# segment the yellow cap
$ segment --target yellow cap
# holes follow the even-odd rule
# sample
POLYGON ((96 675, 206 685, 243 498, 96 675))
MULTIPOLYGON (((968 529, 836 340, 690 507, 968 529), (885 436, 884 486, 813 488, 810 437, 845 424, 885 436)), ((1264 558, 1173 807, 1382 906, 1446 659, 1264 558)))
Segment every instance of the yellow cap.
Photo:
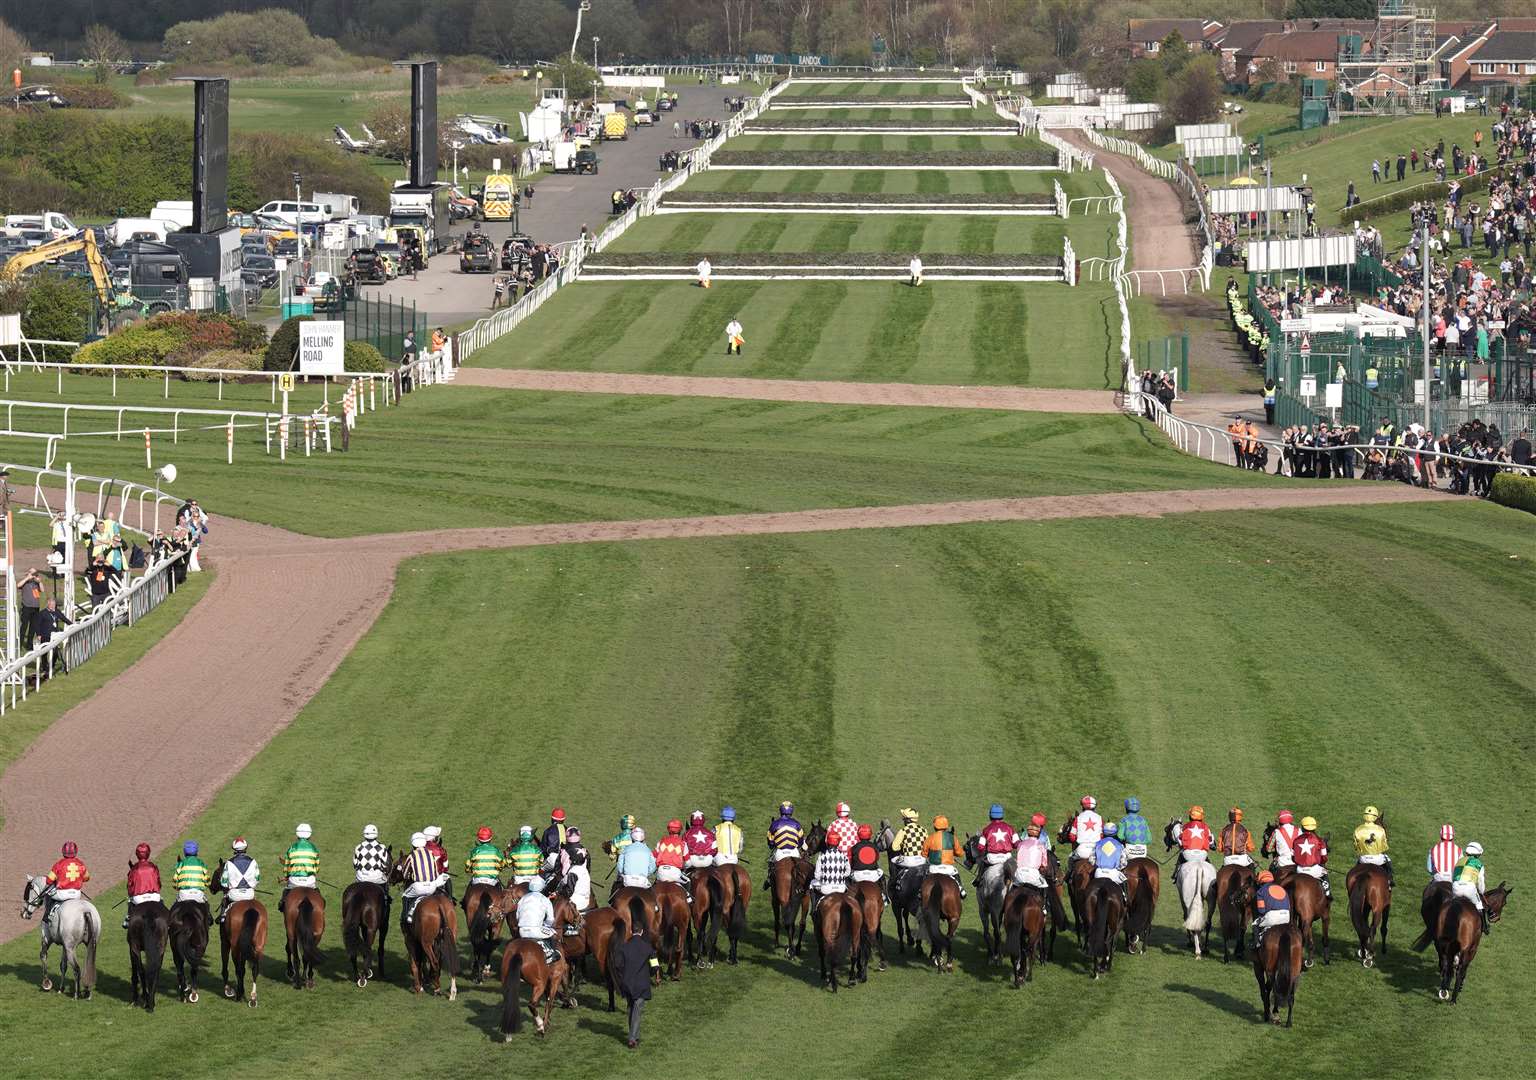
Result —
POLYGON ((1302 817, 1301 824, 1301 828, 1306 831, 1315 831, 1318 825, 1316 819, 1310 816, 1302 817))

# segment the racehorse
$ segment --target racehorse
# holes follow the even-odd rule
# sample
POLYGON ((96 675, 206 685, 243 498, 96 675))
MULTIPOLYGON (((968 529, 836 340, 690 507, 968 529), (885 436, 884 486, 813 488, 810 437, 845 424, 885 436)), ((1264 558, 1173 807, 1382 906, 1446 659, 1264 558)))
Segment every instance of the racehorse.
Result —
POLYGON ((178 993, 182 1001, 189 1004, 198 1003, 197 976, 203 962, 209 940, 211 917, 206 903, 192 900, 176 901, 169 911, 169 929, 171 950, 176 970, 178 993))
POLYGON ((977 900, 981 919, 983 939, 989 962, 1000 962, 1003 957, 1003 938, 1002 921, 1004 902, 1013 873, 1014 861, 1012 857, 1002 864, 986 864, 981 849, 982 840, 979 836, 967 833, 963 848, 965 869, 973 869, 978 866, 982 868, 976 880, 977 900))
POLYGON ((863 938, 861 948, 863 955, 862 962, 866 968, 872 951, 878 955, 878 970, 884 971, 887 967, 881 924, 885 904, 884 895, 876 882, 861 881, 849 883, 849 894, 860 908, 862 919, 863 938))
POLYGON ((500 936, 501 918, 493 914, 499 906, 504 891, 499 885, 472 883, 466 887, 461 904, 466 917, 475 983, 480 984, 484 977, 492 973, 492 957, 500 936))
POLYGON ((1290 1028, 1296 991, 1303 968, 1303 945, 1301 931, 1292 923, 1271 928, 1264 933, 1253 953, 1253 964, 1261 995, 1264 1022, 1280 1024, 1280 1008, 1285 1008, 1285 1027, 1290 1028))
POLYGON ((1125 915, 1126 905, 1122 891, 1115 882, 1095 878, 1083 900, 1084 916, 1089 926, 1088 939, 1088 952, 1094 980, 1111 971, 1115 940, 1125 915))
MULTIPOLYGON (((1074 859, 1069 855, 1066 881, 1069 901, 1073 917, 1074 928, 1080 948, 1086 948, 1087 923, 1083 911, 1083 900, 1093 879, 1093 859, 1074 859)), ((1072 845, 1071 832, 1074 819, 1069 815, 1059 830, 1056 843, 1072 845)))
POLYGON ((958 882, 948 874, 926 874, 920 888, 920 904, 922 915, 920 931, 928 940, 932 962, 937 970, 946 973, 954 971, 953 940, 963 910, 958 882))
POLYGON ((366 882, 354 882, 345 889, 342 899, 343 938, 352 968, 353 978, 359 988, 365 987, 370 979, 382 976, 385 937, 387 933, 389 898, 387 886, 366 882), (373 959, 376 942, 377 962, 373 959))
MULTIPOLYGON (((813 868, 811 860, 801 854, 795 857, 775 860, 770 867, 770 881, 773 912, 775 947, 779 947, 781 931, 785 936, 785 954, 788 959, 798 956, 803 939, 810 902, 808 887, 813 868)), ((819 821, 814 828, 821 829, 819 821)))
MULTIPOLYGON (((618 935, 627 935, 631 918, 610 907, 602 907, 587 912, 583 919, 582 934, 583 956, 591 956, 607 989, 608 997, 608 1011, 615 1012, 615 992, 616 988, 610 963, 613 949, 624 938, 618 935)), ((573 978, 576 971, 576 964, 572 963, 573 978)), ((643 912, 636 917, 643 920, 643 912)), ((572 957, 568 954, 567 961, 573 961, 572 957)))
MULTIPOLYGON (((51 991, 53 986, 48 967, 48 952, 55 943, 62 946, 59 975, 61 993, 71 970, 74 977, 73 998, 89 999, 96 983, 95 957, 102 931, 101 917, 93 904, 83 897, 67 900, 54 906, 49 919, 42 924, 39 960, 43 972, 41 986, 42 991, 51 991), (82 948, 84 952, 84 963, 80 962, 82 948)), ((22 917, 29 920, 43 902, 48 886, 46 878, 28 876, 24 887, 22 917)))
POLYGON ((1224 963, 1228 963, 1232 942, 1236 943, 1236 957, 1240 962, 1244 957, 1245 940, 1250 920, 1250 906, 1257 887, 1257 877, 1252 867, 1240 864, 1226 864, 1217 871, 1216 906, 1220 922, 1224 963))
POLYGON ((1156 860, 1146 857, 1137 857, 1129 860, 1126 867, 1127 893, 1129 904, 1124 925, 1128 954, 1145 953, 1153 917, 1160 891, 1160 869, 1156 860))
POLYGON ((325 900, 316 888, 298 887, 289 890, 283 909, 286 936, 287 974, 296 989, 314 989, 314 971, 320 957, 319 944, 325 925, 325 900))
POLYGON ((1003 911, 1004 951, 1010 962, 1013 988, 1018 990, 1023 982, 1032 981, 1033 966, 1037 959, 1042 959, 1044 933, 1049 919, 1046 900, 1040 890, 1024 886, 1016 886, 1006 894, 1003 911))
MULTIPOLYGON (((1482 935, 1481 920, 1474 903, 1465 898, 1452 895, 1438 910, 1433 936, 1439 959, 1440 985, 1436 994, 1440 1000, 1456 1004, 1468 970, 1477 953, 1482 935)), ((1490 925, 1498 921, 1513 889, 1503 882, 1485 893, 1483 899, 1490 925)), ((1422 951, 1432 934, 1427 929, 1413 945, 1414 951, 1422 951)))
POLYGON ((748 910, 752 892, 752 880, 746 869, 738 864, 725 864, 715 869, 723 880, 728 877, 733 885, 734 900, 725 919, 724 928, 730 944, 727 962, 734 967, 738 962, 738 945, 746 931, 748 910))
POLYGON ((691 922, 690 907, 687 894, 681 885, 658 881, 654 886, 656 904, 660 911, 660 932, 658 953, 662 968, 670 981, 678 981, 681 977, 691 922))
POLYGON ((127 922, 127 935, 131 964, 132 1005, 141 1006, 148 1012, 153 1013, 169 932, 169 912, 161 901, 153 900, 137 904, 130 904, 127 922))
MULTIPOLYGON (((1209 949, 1211 909, 1214 905, 1217 870, 1207 859, 1183 861, 1182 856, 1174 871, 1174 880, 1178 889, 1184 913, 1183 927, 1189 935, 1197 960, 1209 949)), ((1178 837, 1183 823, 1178 819, 1172 819, 1164 830, 1165 850, 1172 850, 1179 847, 1178 837)))
POLYGON ((1346 875, 1346 885, 1351 919, 1359 939, 1358 957, 1367 969, 1375 964, 1375 954, 1372 945, 1379 928, 1381 954, 1385 954, 1387 947, 1387 933, 1392 894, 1384 867, 1358 862, 1346 875))
MULTIPOLYGON (((653 943, 660 942, 662 911, 653 887, 640 888, 631 886, 622 886, 615 894, 610 906, 631 919, 643 918, 646 926, 646 937, 653 943)), ((659 965, 653 980, 657 986, 661 983, 659 965)), ((628 936, 619 939, 620 945, 628 936)), ((629 930, 627 925, 625 929, 627 935, 629 930)))
POLYGON ((1284 875, 1276 873, 1276 881, 1291 891, 1293 907, 1293 924, 1299 927, 1305 947, 1304 967, 1310 969, 1314 963, 1314 939, 1313 923, 1320 920, 1322 924, 1322 958, 1326 967, 1331 959, 1329 936, 1331 917, 1331 896, 1326 893, 1318 880, 1308 875, 1296 873, 1293 868, 1281 868, 1290 872, 1284 875))
POLYGON ((539 1036, 547 1034, 550 1015, 556 1000, 562 997, 562 989, 572 969, 566 959, 563 944, 567 928, 578 923, 580 916, 570 898, 560 897, 553 904, 555 915, 555 954, 552 961, 547 957, 543 944, 529 939, 513 938, 503 951, 501 975, 503 986, 503 998, 500 1026, 505 1042, 521 1030, 521 983, 526 979, 530 989, 529 1008, 539 1036), (542 1017, 537 1009, 541 1001, 545 1004, 542 1017))
POLYGON ((738 866, 722 865, 694 869, 691 873, 692 923, 694 934, 693 948, 697 967, 701 970, 712 968, 718 956, 719 932, 724 928, 731 942, 730 962, 734 963, 736 950, 745 922, 745 907, 736 894, 738 887, 748 880, 745 871, 738 866))
MULTIPOLYGON (((219 924, 220 931, 224 996, 231 999, 245 997, 244 982, 247 965, 250 964, 251 984, 247 1003, 250 1008, 257 1008, 257 983, 268 930, 267 912, 261 902, 254 900, 236 901, 230 904, 219 924), (235 959, 236 982, 231 984, 229 978, 229 962, 232 951, 235 959)), ((222 892, 225 863, 221 858, 213 874, 211 887, 214 892, 222 892)))
MULTIPOLYGON (((833 893, 822 898, 815 906, 814 920, 821 975, 824 988, 836 994, 838 988, 837 968, 846 961, 849 965, 848 982, 850 988, 859 980, 863 940, 862 906, 849 893, 833 893)), ((863 977, 867 981, 867 971, 863 977)))

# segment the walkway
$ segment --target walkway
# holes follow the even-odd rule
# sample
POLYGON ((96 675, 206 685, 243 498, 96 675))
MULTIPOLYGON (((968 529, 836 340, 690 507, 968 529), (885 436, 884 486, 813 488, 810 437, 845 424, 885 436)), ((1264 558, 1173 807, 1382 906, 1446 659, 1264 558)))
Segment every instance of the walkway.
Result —
MULTIPOLYGON (((50 726, 0 778, 0 866, 37 873, 55 861, 61 840, 73 837, 100 875, 101 889, 115 885, 122 860, 141 839, 157 850, 185 831, 217 795, 317 692, 386 606, 400 560, 422 554, 560 544, 764 535, 1015 521, 1375 504, 1442 498, 1404 485, 1343 485, 1102 494, 718 516, 467 529, 324 540, 222 517, 208 559, 220 572, 203 600, 139 662, 50 726)), ((0 911, 0 942, 33 930, 10 906, 0 911)))

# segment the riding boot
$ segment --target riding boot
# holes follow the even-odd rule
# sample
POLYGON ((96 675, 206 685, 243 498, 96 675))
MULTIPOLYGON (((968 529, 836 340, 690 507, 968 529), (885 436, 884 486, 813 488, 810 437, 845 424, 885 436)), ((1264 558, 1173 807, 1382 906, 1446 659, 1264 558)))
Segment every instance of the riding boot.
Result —
POLYGON ((1486 907, 1479 910, 1479 914, 1481 926, 1481 932, 1484 936, 1491 934, 1491 926, 1486 907))
POLYGON ((281 893, 278 908, 279 914, 284 913, 284 907, 289 890, 289 888, 285 886, 281 893))
POLYGON ((1384 864, 1389 890, 1392 890, 1395 886, 1393 870, 1391 861, 1387 860, 1384 864))

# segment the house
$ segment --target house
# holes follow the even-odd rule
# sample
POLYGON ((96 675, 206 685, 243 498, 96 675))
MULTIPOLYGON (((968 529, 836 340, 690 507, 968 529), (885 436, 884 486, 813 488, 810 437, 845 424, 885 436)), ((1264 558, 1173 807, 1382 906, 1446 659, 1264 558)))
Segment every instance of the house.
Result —
POLYGON ((1157 55, 1161 48, 1161 43, 1171 34, 1176 32, 1193 49, 1207 44, 1224 30, 1220 22, 1195 18, 1176 18, 1172 19, 1132 19, 1128 21, 1128 39, 1130 55, 1133 59, 1157 55))
POLYGON ((1485 84, 1525 83, 1536 77, 1536 18, 1502 18, 1465 33, 1454 52, 1441 55, 1440 70, 1448 85, 1454 88, 1475 89, 1485 84))
POLYGON ((1300 77, 1327 77, 1321 72, 1307 72, 1302 70, 1309 60, 1315 64, 1324 51, 1321 43, 1325 35, 1333 41, 1325 56, 1329 63, 1337 59, 1337 35, 1348 33, 1358 34, 1367 39, 1375 33, 1374 21, 1330 18, 1293 20, 1241 20, 1228 25, 1213 41, 1213 47, 1220 52, 1223 73, 1230 82, 1248 83, 1249 65, 1262 68, 1267 60, 1274 59, 1283 66, 1288 62, 1296 65, 1296 70, 1285 72, 1300 77), (1298 35, 1321 35, 1308 39, 1305 44, 1280 45, 1283 40, 1298 35), (1276 51, 1294 55, 1269 55, 1276 51), (1266 38, 1270 39, 1265 47, 1260 47, 1266 38))
POLYGON ((1250 83, 1267 67, 1274 64, 1285 79, 1302 78, 1332 79, 1336 75, 1340 29, 1319 29, 1265 34, 1251 45, 1235 53, 1237 82, 1250 83))

